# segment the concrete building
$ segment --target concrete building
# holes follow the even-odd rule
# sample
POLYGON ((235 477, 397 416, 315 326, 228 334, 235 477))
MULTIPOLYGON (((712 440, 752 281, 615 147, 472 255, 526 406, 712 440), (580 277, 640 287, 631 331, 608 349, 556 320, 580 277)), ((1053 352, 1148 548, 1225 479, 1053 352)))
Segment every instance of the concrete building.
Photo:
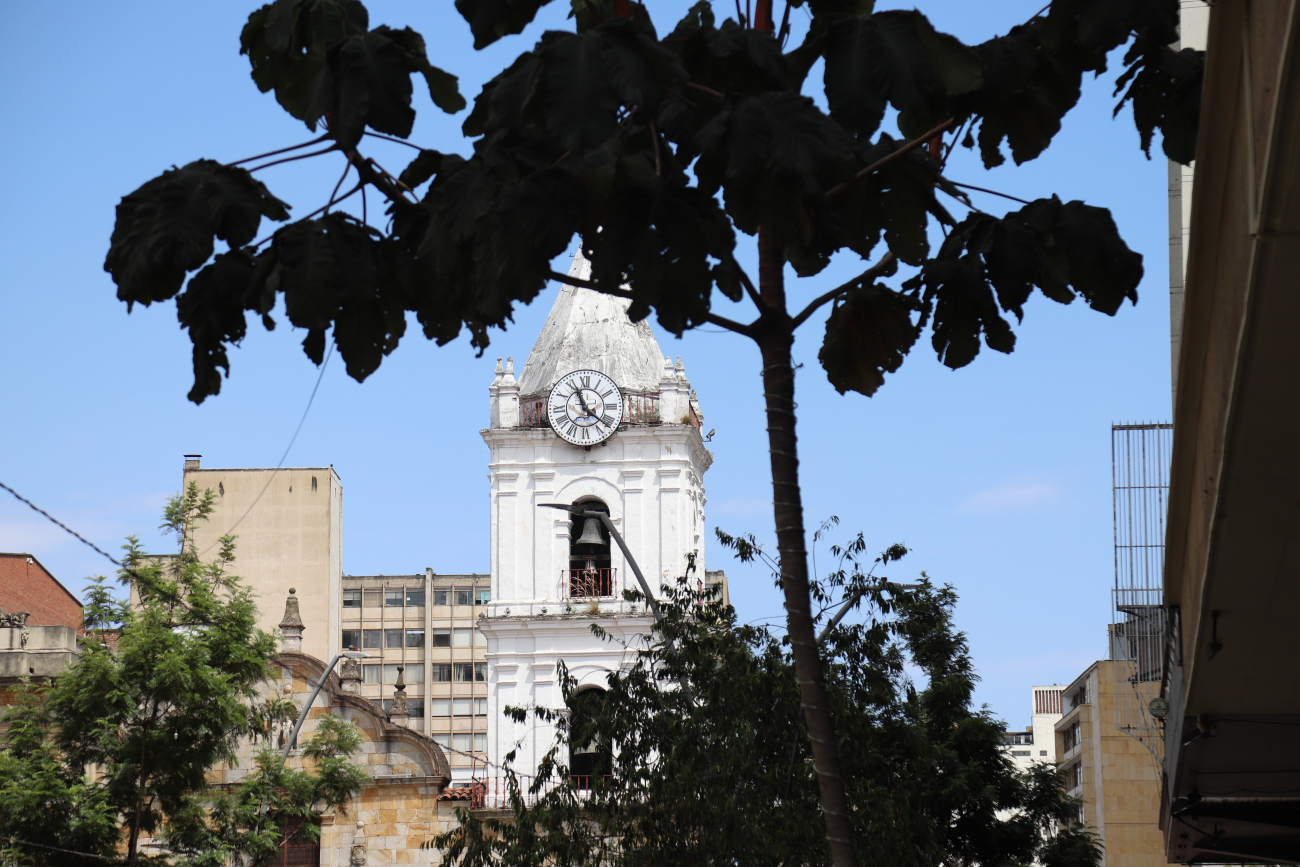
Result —
MULTIPOLYGON (((1127 664, 1125 660, 1101 660, 1093 664, 1063 690, 1063 714, 1055 724, 1055 758, 1064 773, 1068 793, 1082 799, 1079 821, 1095 832, 1103 846, 1103 867, 1156 867, 1167 864, 1158 820, 1161 779, 1159 766, 1142 742, 1120 730, 1116 723, 1117 701, 1127 664)), ((1146 697, 1153 698, 1159 693, 1159 683, 1141 684, 1146 697)))
POLYGON ((1031 723, 1024 731, 1007 731, 1003 733, 1004 751, 1020 771, 1027 770, 1036 763, 1056 761, 1055 734, 1054 724, 1061 718, 1062 688, 1058 685, 1036 686, 1031 688, 1031 723))
POLYGON ((492 596, 488 574, 436 575, 429 569, 423 574, 399 576, 343 576, 341 646, 360 648, 375 658, 362 662, 361 696, 381 703, 385 712, 391 708, 393 688, 402 665, 409 711, 409 728, 426 733, 445 749, 454 778, 469 779, 487 750, 487 679, 486 642, 476 623, 492 596))
POLYGON ((1207 53, 1196 164, 1189 193, 1184 294, 1175 364, 1174 429, 1163 602, 1168 613, 1163 684, 1165 788, 1161 816, 1168 859, 1178 862, 1296 863, 1300 858, 1300 764, 1296 760, 1295 733, 1300 722, 1300 665, 1293 638, 1300 601, 1296 536, 1300 480, 1300 358, 1295 351, 1300 301, 1294 282, 1300 259, 1300 65, 1300 15, 1293 0, 1233 0, 1208 6, 1205 46, 1207 53))
POLYGON ((183 488, 194 482, 200 491, 211 490, 215 493, 215 510, 208 520, 198 523, 194 541, 201 559, 212 559, 219 549, 219 539, 227 534, 237 536, 235 571, 256 595, 260 612, 259 628, 274 632, 280 615, 279 609, 290 588, 298 588, 304 620, 316 627, 307 633, 303 651, 326 661, 340 651, 342 603, 342 488, 340 478, 332 467, 265 469, 203 468, 200 455, 187 455, 184 466, 183 488))

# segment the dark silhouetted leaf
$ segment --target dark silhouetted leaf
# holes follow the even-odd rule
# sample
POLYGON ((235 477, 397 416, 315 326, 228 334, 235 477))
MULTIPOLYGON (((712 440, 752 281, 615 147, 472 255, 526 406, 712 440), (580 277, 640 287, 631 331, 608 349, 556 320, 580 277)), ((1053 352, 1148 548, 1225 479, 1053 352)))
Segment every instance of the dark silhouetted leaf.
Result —
POLYGON ((1205 65, 1205 52, 1189 48, 1177 52, 1165 47, 1149 48, 1150 43, 1135 42, 1125 59, 1129 66, 1117 80, 1115 94, 1128 87, 1113 112, 1117 116, 1126 102, 1132 101, 1134 120, 1140 134, 1143 149, 1150 157, 1150 145, 1156 128, 1161 130, 1163 151, 1168 158, 1187 166, 1195 159, 1205 65))
POLYGON ((288 219, 288 206, 270 194, 247 170, 200 159, 181 168, 169 170, 123 198, 117 209, 111 244, 104 266, 118 286, 118 299, 128 302, 128 310, 136 301, 145 305, 173 297, 180 289, 186 272, 200 268, 213 253, 213 237, 227 242, 233 250, 253 240, 263 216, 276 220, 288 219))
POLYGON ((250 249, 237 249, 219 255, 192 278, 184 291, 177 298, 177 313, 181 326, 188 330, 193 346, 194 385, 187 398, 199 405, 206 397, 220 393, 222 377, 217 368, 224 369, 229 376, 229 361, 226 351, 226 344, 238 344, 246 334, 246 311, 250 287, 253 282, 256 263, 250 249))
POLYGON ((399 180, 409 188, 414 189, 425 182, 440 170, 444 159, 444 154, 431 150, 421 150, 412 162, 399 174, 399 180))
POLYGON ((456 0, 455 7, 469 24, 474 38, 474 47, 480 50, 503 36, 520 33, 534 18, 539 8, 551 0, 456 0))
POLYGON ((241 34, 241 53, 249 56, 254 81, 262 92, 274 90, 277 101, 292 116, 311 125, 320 115, 311 115, 308 104, 314 82, 325 63, 328 46, 353 36, 365 35, 368 28, 368 12, 360 0, 277 0, 251 14, 241 34))
POLYGON ((883 384, 884 375, 897 370, 920 334, 920 326, 913 321, 913 314, 920 310, 916 299, 878 284, 852 288, 832 311, 827 321, 825 339, 818 355, 830 382, 841 394, 851 390, 870 396, 883 384))

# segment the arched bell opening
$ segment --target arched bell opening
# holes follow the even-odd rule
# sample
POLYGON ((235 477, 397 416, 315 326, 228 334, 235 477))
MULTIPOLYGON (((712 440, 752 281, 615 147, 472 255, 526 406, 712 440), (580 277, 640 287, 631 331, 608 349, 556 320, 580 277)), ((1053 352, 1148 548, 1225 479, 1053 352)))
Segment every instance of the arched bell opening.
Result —
POLYGON ((598 687, 590 687, 570 696, 568 703, 570 718, 569 766, 571 782, 576 789, 588 790, 612 774, 612 752, 608 738, 594 731, 594 723, 598 719, 606 697, 606 690, 598 687))
MULTIPOLYGON (((608 532, 600 518, 586 517, 579 514, 571 516, 569 566, 567 582, 568 597, 576 599, 587 599, 613 596, 616 583, 611 554, 611 541, 608 532)), ((592 499, 578 502, 574 504, 576 510, 602 512, 609 515, 608 507, 601 501, 592 499)))

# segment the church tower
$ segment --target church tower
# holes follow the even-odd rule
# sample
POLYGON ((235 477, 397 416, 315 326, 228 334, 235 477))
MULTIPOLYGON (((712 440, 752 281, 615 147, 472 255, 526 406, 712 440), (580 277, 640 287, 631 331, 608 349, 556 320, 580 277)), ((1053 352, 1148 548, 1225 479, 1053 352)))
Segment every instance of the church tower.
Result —
MULTIPOLYGON (((561 291, 517 380, 512 359, 498 365, 490 392, 490 427, 481 433, 490 450, 491 554, 491 601, 478 622, 488 646, 488 760, 496 766, 514 749, 516 770, 527 775, 553 743, 554 731, 530 720, 518 725, 504 714, 506 706, 564 708, 557 671, 561 659, 584 690, 604 688, 608 674, 624 664, 652 623, 645 606, 625 602, 622 590, 639 588, 634 574, 601 524, 540 505, 559 502, 607 512, 658 597, 661 585, 685 574, 691 554, 696 557, 696 576, 704 579, 704 474, 713 460, 701 436, 702 413, 681 362, 665 358, 647 322, 630 323, 626 315, 629 301, 566 285, 561 291), (597 622, 615 641, 599 639, 589 629, 597 622)), ((573 774, 601 773, 589 756, 573 756, 570 762, 573 774)), ((569 274, 587 280, 591 266, 578 252, 569 274)))

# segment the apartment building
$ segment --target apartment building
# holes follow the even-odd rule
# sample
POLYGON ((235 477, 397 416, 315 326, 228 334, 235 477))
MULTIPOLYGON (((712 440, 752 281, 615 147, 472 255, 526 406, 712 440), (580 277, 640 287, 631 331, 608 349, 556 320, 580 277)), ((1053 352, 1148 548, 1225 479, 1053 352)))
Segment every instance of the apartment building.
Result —
POLYGON ((1143 742, 1115 724, 1126 697, 1123 692, 1137 689, 1148 702, 1158 694, 1160 684, 1132 679, 1133 662, 1123 659, 1098 660, 1062 691, 1062 714, 1055 726, 1055 755, 1064 774, 1068 794, 1081 798, 1079 821, 1095 832, 1103 846, 1103 867, 1155 867, 1166 864, 1163 836, 1158 824, 1161 789, 1160 763, 1143 742))
POLYGON ((1003 733, 1003 750, 1020 771, 1028 770, 1035 763, 1056 761, 1055 736, 1055 724, 1061 717, 1062 688, 1058 685, 1032 686, 1031 691, 1031 705, 1032 709, 1031 724, 1022 731, 1007 731, 1003 733))
POLYGON ((477 623, 491 597, 489 574, 439 575, 427 569, 423 574, 388 576, 343 576, 339 620, 341 624, 340 647, 357 647, 372 656, 362 662, 361 695, 389 710, 399 673, 406 685, 411 728, 429 735, 444 748, 454 776, 463 776, 481 762, 487 747, 487 676, 486 643, 477 623))

